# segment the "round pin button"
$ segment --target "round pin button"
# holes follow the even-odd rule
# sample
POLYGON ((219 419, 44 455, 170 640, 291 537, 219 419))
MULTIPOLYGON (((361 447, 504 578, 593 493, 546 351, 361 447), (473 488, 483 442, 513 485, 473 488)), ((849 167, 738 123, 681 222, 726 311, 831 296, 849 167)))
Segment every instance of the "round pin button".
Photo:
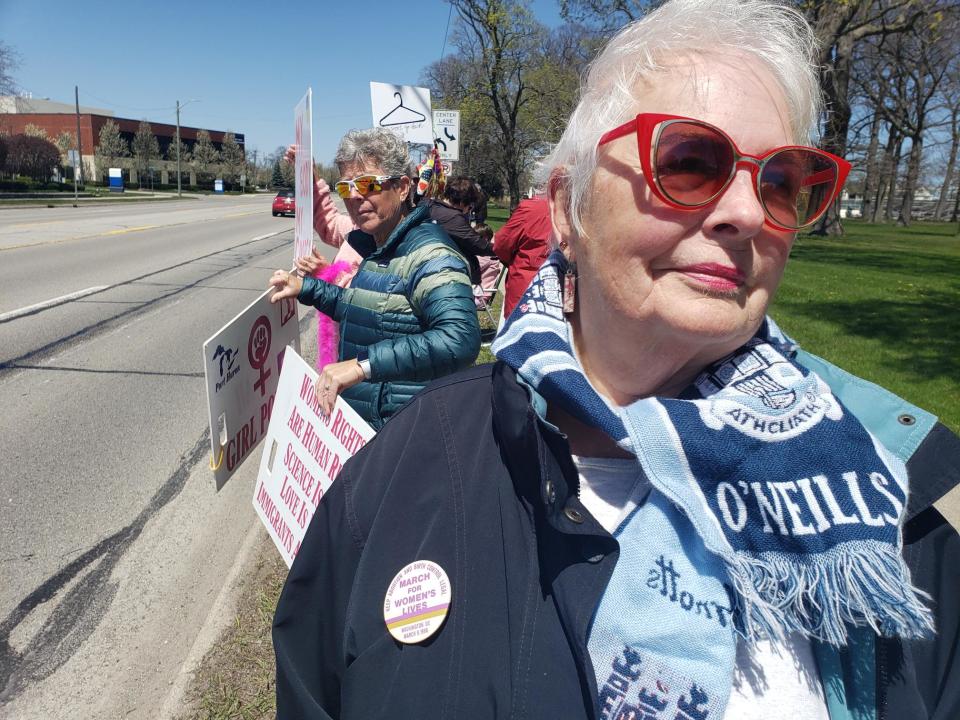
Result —
POLYGON ((384 620, 389 633, 401 643, 410 644, 420 642, 434 635, 443 624, 449 610, 451 594, 450 582, 444 570, 436 563, 426 560, 417 560, 403 567, 393 579, 388 587, 384 602, 384 620))

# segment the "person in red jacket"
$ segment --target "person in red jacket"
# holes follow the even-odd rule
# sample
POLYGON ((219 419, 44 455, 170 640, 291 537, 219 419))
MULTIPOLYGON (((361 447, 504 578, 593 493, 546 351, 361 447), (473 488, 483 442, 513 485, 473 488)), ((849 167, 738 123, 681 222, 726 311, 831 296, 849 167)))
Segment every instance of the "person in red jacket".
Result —
POLYGON ((508 268, 504 294, 503 316, 508 317, 548 254, 551 226, 548 201, 545 196, 536 196, 520 203, 505 225, 494 236, 494 252, 508 268))

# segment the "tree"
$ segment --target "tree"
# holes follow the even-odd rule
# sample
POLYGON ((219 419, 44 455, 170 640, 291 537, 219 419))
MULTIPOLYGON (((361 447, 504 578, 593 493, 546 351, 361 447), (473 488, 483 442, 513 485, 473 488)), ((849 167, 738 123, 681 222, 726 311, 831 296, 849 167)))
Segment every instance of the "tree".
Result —
POLYGON ((216 167, 220 160, 220 154, 213 145, 208 131, 200 130, 197 134, 197 138, 193 148, 190 164, 197 176, 197 184, 209 184, 212 180, 216 167))
MULTIPOLYGON (((925 14, 932 17, 945 4, 940 0, 843 0, 801 0, 800 4, 812 26, 819 42, 820 52, 819 59, 821 82, 826 102, 827 112, 822 135, 821 147, 842 157, 846 154, 849 128, 852 114, 850 85, 854 70, 855 49, 860 42, 872 37, 887 38, 911 30, 925 14)), ((818 224, 817 232, 823 234, 842 234, 836 204, 818 224)))
POLYGON ((560 13, 563 18, 569 21, 586 23, 596 28, 603 34, 609 34, 626 24, 641 17, 651 10, 662 4, 663 0, 560 0, 560 13))
POLYGON ((4 134, 0 134, 0 172, 6 167, 7 147, 7 138, 4 134))
POLYGON ((273 189, 285 187, 284 177, 281 168, 281 161, 278 159, 274 161, 270 184, 273 189))
POLYGON ((947 201, 950 189, 956 182, 957 186, 957 195, 960 195, 960 179, 956 175, 957 160, 960 155, 960 63, 954 58, 948 71, 943 94, 943 103, 945 111, 949 114, 948 126, 950 133, 950 148, 947 154, 947 161, 937 203, 934 212, 934 220, 944 220, 948 209, 947 201))
MULTIPOLYGON (((59 165, 61 169, 69 166, 69 151, 75 148, 75 135, 67 131, 61 131, 53 141, 60 154, 59 165)), ((65 173, 60 174, 65 176, 65 173)))
MULTIPOLYGON (((900 194, 897 223, 908 226, 912 217, 914 200, 921 176, 924 149, 933 132, 939 130, 944 109, 949 108, 950 90, 944 93, 942 88, 949 88, 949 71, 955 63, 958 49, 956 13, 937 13, 932 15, 924 14, 912 29, 892 36, 882 36, 864 44, 865 79, 859 83, 871 109, 887 125, 888 138, 897 138, 896 154, 891 156, 898 160, 903 141, 909 142, 905 179, 900 194)), ((888 189, 886 205, 889 213, 893 210, 896 172, 882 179, 883 186, 888 189)), ((945 192, 948 187, 950 168, 944 183, 945 192)), ((897 162, 888 166, 895 171, 897 162)))
POLYGON ((0 95, 15 95, 18 89, 16 83, 13 78, 12 73, 19 65, 19 58, 16 52, 11 47, 0 41, 0 95))
POLYGON ((172 171, 176 173, 178 169, 181 173, 186 169, 191 159, 191 154, 187 146, 180 137, 180 140, 174 135, 167 149, 167 159, 176 164, 179 155, 180 166, 172 171))
POLYGON ((145 120, 141 120, 136 133, 133 139, 132 150, 134 165, 137 171, 139 187, 143 188, 143 175, 151 171, 152 162, 160 158, 159 142, 153 133, 150 123, 145 120))
POLYGON ((314 168, 315 175, 323 180, 332 188, 336 182, 340 179, 340 174, 338 168, 332 164, 328 165, 323 163, 315 163, 314 168))
POLYGON ((110 167, 116 167, 120 159, 129 157, 130 151, 127 142, 121 135, 119 126, 114 120, 108 120, 101 128, 99 135, 99 141, 95 151, 95 158, 98 170, 102 177, 110 167))
POLYGON ((60 156, 56 146, 47 139, 22 134, 12 136, 6 140, 7 153, 5 166, 8 171, 15 175, 24 175, 40 182, 45 182, 49 180, 58 164, 60 156))
POLYGON ((426 71, 446 107, 459 107, 461 114, 461 133, 470 139, 470 148, 464 147, 466 158, 460 169, 476 177, 492 170, 503 176, 513 208, 519 203, 523 178, 532 156, 542 153, 569 113, 577 84, 576 69, 563 62, 556 62, 551 50, 563 47, 563 43, 551 43, 552 36, 518 0, 449 0, 458 13, 458 25, 454 41, 458 51, 456 56, 433 65, 426 71))
POLYGON ((223 179, 232 185, 239 182, 240 175, 244 174, 246 166, 246 159, 244 151, 237 142, 234 134, 228 131, 225 135, 222 145, 221 154, 222 175, 223 179))
POLYGON ((30 137, 36 137, 44 139, 48 139, 48 135, 45 129, 33 123, 29 123, 25 126, 23 134, 30 137))

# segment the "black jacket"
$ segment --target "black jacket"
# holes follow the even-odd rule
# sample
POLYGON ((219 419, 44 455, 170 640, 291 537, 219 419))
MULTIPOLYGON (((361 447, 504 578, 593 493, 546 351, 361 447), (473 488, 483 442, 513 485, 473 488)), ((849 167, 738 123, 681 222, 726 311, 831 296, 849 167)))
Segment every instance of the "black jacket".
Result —
MULTIPOLYGON (((474 368, 436 382, 396 415, 345 468, 318 509, 282 593, 275 620, 278 718, 597 718, 597 687, 586 643, 589 624, 618 558, 618 543, 592 518, 577 498, 577 476, 565 439, 541 420, 509 368, 501 363, 474 368), (417 559, 433 560, 447 570, 452 588, 452 604, 444 625, 437 634, 419 645, 399 645, 386 631, 382 613, 386 588, 400 568, 417 559)), ((960 441, 940 428, 919 447, 913 469, 941 476, 941 485, 927 494, 915 490, 906 536, 915 582, 935 596, 938 618, 948 631, 928 643, 877 643, 880 720, 957 717, 960 670, 955 663, 958 590, 957 536, 926 503, 956 483, 960 441), (954 460, 937 454, 940 443, 954 460), (940 547, 949 557, 933 556, 940 547)))
POLYGON ((447 204, 440 200, 431 199, 425 201, 429 206, 430 217, 433 222, 439 224, 454 241, 469 263, 471 282, 475 285, 479 285, 481 281, 481 274, 478 256, 494 256, 492 242, 480 236, 470 224, 466 214, 460 210, 447 204))

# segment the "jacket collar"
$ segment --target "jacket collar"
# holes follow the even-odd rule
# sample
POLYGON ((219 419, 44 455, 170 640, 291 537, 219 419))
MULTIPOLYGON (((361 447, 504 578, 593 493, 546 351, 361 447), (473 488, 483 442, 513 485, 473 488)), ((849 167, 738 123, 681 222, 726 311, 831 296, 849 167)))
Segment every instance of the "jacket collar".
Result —
POLYGON ((384 245, 373 252, 369 257, 375 258, 392 250, 401 240, 410 228, 419 224, 429 217, 429 209, 426 203, 422 203, 407 214, 390 235, 384 245))
POLYGON ((552 527, 561 532, 576 535, 594 535, 613 540, 610 535, 592 516, 579 501, 579 476, 572 459, 566 436, 537 413, 537 405, 544 414, 545 405, 540 397, 517 377, 513 369, 499 360, 493 370, 493 419, 494 429, 518 494, 535 507, 539 507, 552 527))

